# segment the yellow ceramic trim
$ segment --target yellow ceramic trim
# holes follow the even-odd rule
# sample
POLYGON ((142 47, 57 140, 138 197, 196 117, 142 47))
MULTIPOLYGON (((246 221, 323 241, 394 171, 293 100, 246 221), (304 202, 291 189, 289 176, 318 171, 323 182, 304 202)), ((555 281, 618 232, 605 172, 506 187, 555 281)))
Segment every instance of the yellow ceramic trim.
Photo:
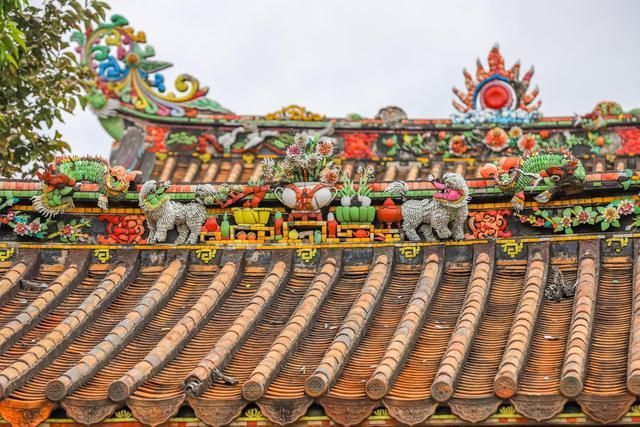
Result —
POLYGON ((224 249, 245 249, 249 248, 259 250, 315 249, 350 248, 389 247, 404 247, 408 246, 427 247, 436 246, 442 244, 446 246, 464 246, 494 242, 498 245, 510 245, 516 243, 558 242, 573 241, 600 240, 615 238, 617 242, 622 238, 632 239, 640 237, 640 233, 624 233, 602 234, 587 234, 552 236, 533 236, 520 238, 482 239, 474 239, 458 241, 430 242, 382 242, 366 240, 362 242, 346 243, 321 243, 313 244, 289 241, 280 243, 276 242, 265 244, 247 244, 229 240, 207 244, 185 245, 164 244, 144 245, 126 245, 116 244, 112 245, 90 244, 38 243, 6 242, 0 243, 0 248, 59 249, 59 250, 78 249, 92 250, 103 249, 172 250, 224 249))

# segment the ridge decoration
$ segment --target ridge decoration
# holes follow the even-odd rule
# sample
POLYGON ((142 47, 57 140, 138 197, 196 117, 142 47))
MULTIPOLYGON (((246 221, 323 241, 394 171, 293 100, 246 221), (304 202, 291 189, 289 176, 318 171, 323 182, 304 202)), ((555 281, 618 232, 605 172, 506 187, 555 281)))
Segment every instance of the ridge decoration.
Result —
POLYGON ((37 172, 37 176, 42 184, 42 194, 32 197, 34 209, 49 218, 65 212, 74 207, 73 196, 75 184, 82 181, 98 184, 100 194, 97 205, 104 210, 108 209, 109 200, 123 200, 132 182, 136 181, 140 175, 140 171, 128 171, 122 166, 111 166, 107 160, 97 156, 65 156, 58 158, 42 172, 37 172))
POLYGON ((116 14, 111 17, 111 22, 100 23, 95 29, 90 27, 84 32, 75 32, 71 39, 77 43, 81 63, 92 77, 90 84, 108 99, 117 100, 118 104, 106 103, 94 92, 91 97, 99 103, 92 107, 99 109, 103 106, 113 111, 118 106, 153 115, 178 117, 195 116, 200 111, 222 114, 227 114, 231 112, 206 96, 208 89, 201 86, 196 78, 188 74, 180 74, 175 81, 176 92, 167 91, 164 75, 159 72, 171 67, 172 63, 153 59, 156 50, 146 43, 146 34, 142 31, 136 32, 125 17, 116 14))
POLYGON ((477 62, 475 79, 465 68, 463 72, 467 93, 454 87, 453 91, 458 99, 452 101, 453 105, 459 113, 452 115, 453 122, 469 124, 490 122, 503 124, 518 123, 527 123, 537 120, 540 116, 539 109, 542 101, 536 101, 539 91, 537 86, 529 92, 530 83, 534 73, 533 65, 520 80, 520 61, 516 62, 510 69, 505 68, 505 61, 499 49, 499 45, 495 43, 488 56, 489 69, 485 69, 479 58, 477 62))
POLYGON ((542 183, 547 189, 535 197, 535 201, 542 203, 548 202, 556 193, 561 192, 568 194, 579 192, 583 187, 586 180, 586 172, 581 162, 569 151, 561 149, 547 149, 531 153, 521 157, 503 157, 497 163, 487 163, 479 170, 483 178, 493 178, 499 188, 503 191, 514 195, 511 201, 515 211, 520 212, 524 208, 525 196, 524 191, 530 186, 534 188, 542 183))

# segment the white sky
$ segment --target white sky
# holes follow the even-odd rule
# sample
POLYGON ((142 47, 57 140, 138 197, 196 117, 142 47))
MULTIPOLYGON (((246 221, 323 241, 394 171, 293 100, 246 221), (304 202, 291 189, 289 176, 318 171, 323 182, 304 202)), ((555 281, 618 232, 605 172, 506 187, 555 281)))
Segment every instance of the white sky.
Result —
MULTIPOLYGON (((451 86, 464 89, 461 69, 475 70, 475 58, 480 57, 486 66, 486 57, 493 43, 499 42, 508 67, 521 58, 523 71, 533 64, 536 70, 532 84, 539 84, 545 116, 588 112, 599 100, 616 100, 626 109, 640 107, 640 1, 558 1, 484 1, 324 0, 320 1, 282 0, 229 1, 163 0, 108 0, 114 13, 125 15, 135 30, 145 30, 148 43, 155 47, 157 59, 169 61, 176 65, 166 74, 168 89, 177 73, 187 72, 199 78, 202 85, 210 88, 209 96, 239 114, 264 114, 292 103, 299 103, 312 111, 336 117, 353 112, 372 117, 380 107, 392 104, 400 106, 413 118, 444 118, 453 112, 451 86)), ((67 118, 61 129, 75 153, 108 155, 111 140, 88 110, 67 118)))

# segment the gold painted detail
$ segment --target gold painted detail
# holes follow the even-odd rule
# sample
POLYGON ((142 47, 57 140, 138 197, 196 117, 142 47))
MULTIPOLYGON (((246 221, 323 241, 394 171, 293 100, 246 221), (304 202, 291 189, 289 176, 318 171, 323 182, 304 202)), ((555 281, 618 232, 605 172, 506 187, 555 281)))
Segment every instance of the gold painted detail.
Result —
POLYGON ((387 409, 385 408, 377 408, 379 409, 375 409, 372 414, 372 417, 381 418, 389 418, 389 413, 387 409))
POLYGON ((253 165, 255 161, 255 159, 256 155, 249 153, 242 155, 242 159, 245 165, 253 165))
POLYGON ((131 412, 125 409, 121 409, 121 410, 115 412, 114 417, 114 418, 119 419, 129 419, 133 418, 133 416, 131 412))
POLYGON ((605 240, 606 243, 608 247, 612 247, 616 253, 620 253, 623 249, 627 247, 629 242, 629 238, 626 236, 615 236, 605 240), (618 242, 618 246, 617 247, 613 244, 618 242))
POLYGON ((280 109, 271 113, 266 114, 265 117, 266 120, 282 120, 305 121, 321 121, 326 119, 326 116, 308 111, 307 111, 305 107, 293 104, 286 107, 280 109))
POLYGON ((215 257, 217 252, 217 249, 209 248, 205 248, 207 249, 200 249, 196 250, 196 257, 204 263, 207 264, 212 261, 215 257))
POLYGON ((407 245, 400 247, 399 251, 403 256, 405 258, 409 260, 413 259, 417 256, 420 251, 420 247, 419 247, 415 245, 407 245))
POLYGON ((257 421, 266 419, 258 408, 250 408, 245 412, 244 417, 254 421, 257 421))
POLYGON ((0 261, 5 261, 10 258, 15 254, 15 248, 9 248, 5 249, 1 249, 0 252, 0 261))
POLYGON ((315 256, 317 252, 317 248, 302 248, 297 250, 297 256, 302 260, 305 262, 310 262, 315 256))
POLYGON ((522 242, 519 242, 514 240, 510 240, 508 241, 504 241, 501 246, 503 251, 509 256, 509 257, 514 258, 520 254, 524 246, 522 242))
POLYGON ((506 406, 502 406, 499 410, 499 414, 503 416, 516 416, 517 412, 514 406, 512 405, 504 405, 506 406))
POLYGON ((94 255, 99 262, 103 264, 107 263, 111 258, 111 256, 110 249, 104 248, 100 248, 102 249, 95 249, 94 251, 94 255))

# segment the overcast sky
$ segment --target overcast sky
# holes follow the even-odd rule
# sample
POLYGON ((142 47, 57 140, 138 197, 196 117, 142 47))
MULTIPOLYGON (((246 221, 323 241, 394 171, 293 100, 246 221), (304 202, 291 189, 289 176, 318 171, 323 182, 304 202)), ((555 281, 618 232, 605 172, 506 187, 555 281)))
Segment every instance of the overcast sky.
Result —
MULTIPOLYGON (((475 70, 475 61, 478 56, 485 62, 492 44, 499 42, 508 67, 520 58, 524 70, 535 64, 534 85, 539 84, 543 112, 546 116, 588 112, 600 100, 616 100, 626 109, 640 107, 640 1, 477 1, 328 0, 316 1, 288 0, 272 1, 108 0, 113 12, 124 15, 135 29, 145 31, 148 43, 155 47, 156 58, 172 62, 175 66, 166 75, 169 86, 177 73, 188 72, 210 89, 209 96, 235 112, 245 114, 264 114, 292 103, 304 105, 312 111, 338 117, 352 112, 371 117, 384 105, 399 105, 413 118, 441 118, 453 113, 451 86, 464 87, 461 69, 475 70)), ((111 140, 91 113, 79 111, 61 128, 76 154, 108 154, 111 140)))

